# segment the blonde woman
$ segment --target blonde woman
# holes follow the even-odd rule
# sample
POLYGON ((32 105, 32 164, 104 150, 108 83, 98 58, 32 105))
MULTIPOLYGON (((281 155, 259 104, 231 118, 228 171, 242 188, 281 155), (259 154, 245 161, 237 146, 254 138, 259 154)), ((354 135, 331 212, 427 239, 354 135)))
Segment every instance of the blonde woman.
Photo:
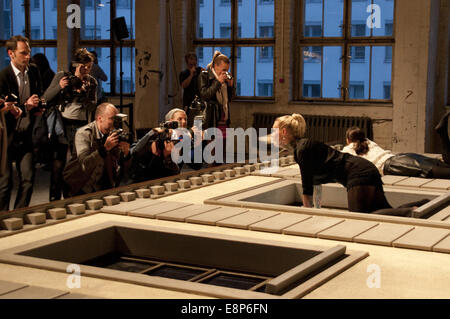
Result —
POLYGON ((313 185, 335 182, 342 184, 347 189, 348 199, 348 210, 353 212, 372 213, 387 215, 409 216, 414 209, 407 204, 400 208, 392 208, 385 197, 381 177, 376 167, 370 162, 362 158, 345 153, 340 152, 321 142, 314 141, 308 138, 304 138, 306 130, 306 122, 300 114, 293 114, 280 117, 275 120, 273 127, 279 129, 272 138, 274 142, 294 150, 294 157, 300 168, 303 188, 302 202, 305 207, 312 207, 313 185))

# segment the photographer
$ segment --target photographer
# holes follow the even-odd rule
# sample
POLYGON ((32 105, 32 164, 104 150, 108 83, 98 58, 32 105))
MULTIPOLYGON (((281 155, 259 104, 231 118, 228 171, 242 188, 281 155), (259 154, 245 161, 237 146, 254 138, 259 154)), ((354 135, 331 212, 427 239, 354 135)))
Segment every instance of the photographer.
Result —
POLYGON ((129 172, 130 183, 135 183, 169 176, 179 174, 180 170, 178 165, 172 161, 171 154, 175 143, 172 140, 172 128, 176 128, 179 124, 176 122, 167 122, 159 128, 155 128, 150 131, 133 146, 130 151, 132 160, 129 172))
POLYGON ((120 136, 117 132, 113 131, 115 118, 119 112, 115 106, 109 103, 103 103, 97 107, 94 121, 83 127, 78 130, 75 136, 75 142, 74 153, 72 158, 64 169, 64 197, 68 197, 83 194, 94 192, 111 188, 118 186, 123 175, 124 167, 129 159, 129 152, 130 146, 128 142, 121 140, 120 136))
POLYGON ((95 110, 96 106, 96 95, 97 83, 95 79, 89 75, 95 58, 92 54, 85 49, 78 49, 75 53, 74 61, 72 63, 71 72, 58 72, 54 77, 49 87, 44 94, 51 111, 57 113, 58 118, 61 116, 64 128, 64 134, 53 139, 51 147, 52 151, 51 157, 52 167, 50 182, 50 189, 49 200, 52 201, 61 199, 62 187, 62 174, 66 161, 68 149, 71 155, 74 151, 74 146, 75 134, 78 129, 92 121, 92 114, 95 110))
POLYGON ((228 71, 230 66, 230 59, 219 51, 215 51, 212 61, 208 65, 207 70, 201 72, 198 81, 199 90, 201 99, 207 103, 205 125, 202 129, 206 129, 214 127, 220 130, 222 134, 222 141, 224 150, 225 152, 226 138, 226 130, 230 125, 230 104, 232 99, 235 95, 234 79, 228 71))
POLYGON ((0 103, 0 111, 3 141, 6 135, 6 142, 2 142, 1 157, 3 163, 0 172, 0 211, 9 210, 10 199, 13 185, 13 162, 15 162, 19 180, 19 184, 14 209, 28 206, 32 196, 35 172, 33 151, 32 132, 36 117, 40 112, 39 104, 42 91, 41 80, 37 67, 29 62, 31 50, 28 39, 22 36, 14 36, 6 42, 6 49, 11 62, 7 67, 0 71, 0 95, 5 102, 0 103))

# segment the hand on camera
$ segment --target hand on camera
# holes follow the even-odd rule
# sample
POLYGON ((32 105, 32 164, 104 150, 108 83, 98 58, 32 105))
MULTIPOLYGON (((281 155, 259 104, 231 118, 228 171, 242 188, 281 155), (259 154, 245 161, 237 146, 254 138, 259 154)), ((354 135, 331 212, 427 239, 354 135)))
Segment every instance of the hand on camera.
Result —
POLYGON ((116 147, 119 143, 119 137, 117 133, 113 133, 108 136, 105 142, 104 146, 107 152, 108 151, 109 151, 116 147))
POLYGON ((27 110, 30 110, 38 106, 40 101, 40 100, 37 94, 34 94, 30 97, 29 97, 25 104, 25 105, 27 108, 27 110))
POLYGON ((66 76, 62 78, 59 83, 60 88, 63 89, 69 85, 69 80, 67 76, 66 76))

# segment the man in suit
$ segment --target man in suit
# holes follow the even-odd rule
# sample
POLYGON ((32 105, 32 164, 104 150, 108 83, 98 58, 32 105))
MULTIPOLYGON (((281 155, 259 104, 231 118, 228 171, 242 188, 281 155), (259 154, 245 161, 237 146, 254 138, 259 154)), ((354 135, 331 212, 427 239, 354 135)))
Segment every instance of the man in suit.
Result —
POLYGON ((22 36, 14 36, 6 42, 6 49, 11 61, 10 65, 0 71, 0 96, 17 97, 17 101, 13 103, 5 103, 0 106, 0 111, 3 113, 7 136, 7 165, 6 169, 0 176, 0 211, 9 210, 9 205, 13 182, 13 174, 12 163, 16 161, 16 168, 19 178, 19 185, 15 202, 14 208, 28 207, 32 195, 35 171, 33 157, 32 132, 35 117, 39 111, 39 97, 42 93, 40 76, 37 67, 29 64, 31 51, 28 39, 22 36))

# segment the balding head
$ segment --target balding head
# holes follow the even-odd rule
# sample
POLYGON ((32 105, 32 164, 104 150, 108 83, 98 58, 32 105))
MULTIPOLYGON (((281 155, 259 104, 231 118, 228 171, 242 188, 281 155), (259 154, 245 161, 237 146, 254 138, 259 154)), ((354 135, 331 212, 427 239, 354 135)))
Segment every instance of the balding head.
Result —
POLYGON ((96 110, 95 117, 97 124, 99 130, 104 134, 106 134, 110 132, 113 128, 114 120, 114 116, 120 112, 117 109, 113 104, 109 103, 103 103, 98 106, 96 110))

